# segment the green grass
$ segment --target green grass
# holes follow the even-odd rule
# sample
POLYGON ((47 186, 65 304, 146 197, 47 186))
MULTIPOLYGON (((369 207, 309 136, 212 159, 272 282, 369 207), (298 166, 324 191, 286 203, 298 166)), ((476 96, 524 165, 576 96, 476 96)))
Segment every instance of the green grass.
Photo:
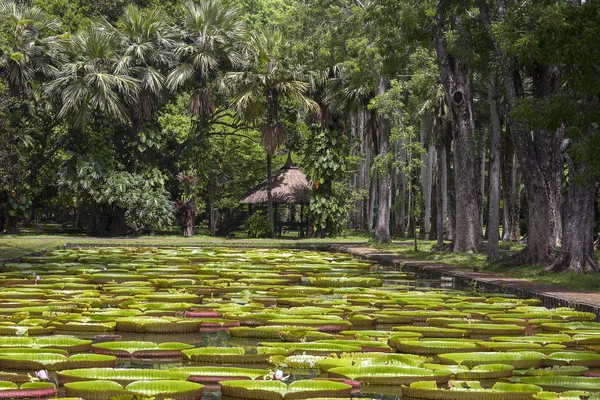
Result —
POLYGON ((286 237, 279 239, 255 239, 239 238, 229 239, 206 236, 196 236, 189 238, 178 236, 149 236, 114 238, 105 238, 81 236, 25 234, 27 235, 6 235, 0 236, 0 260, 20 257, 36 252, 58 248, 68 244, 95 245, 136 246, 208 246, 212 245, 241 246, 266 246, 283 247, 288 246, 312 248, 335 243, 363 243, 367 241, 364 236, 343 236, 333 239, 299 239, 295 236, 286 237))

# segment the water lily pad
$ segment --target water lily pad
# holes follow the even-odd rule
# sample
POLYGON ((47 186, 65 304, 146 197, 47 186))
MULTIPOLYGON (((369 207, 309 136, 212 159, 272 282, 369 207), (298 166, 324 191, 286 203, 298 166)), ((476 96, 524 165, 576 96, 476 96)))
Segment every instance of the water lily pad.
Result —
POLYGON ((293 382, 289 386, 282 382, 278 381, 229 381, 221 383, 222 393, 226 396, 237 398, 255 399, 278 400, 287 399, 291 400, 313 398, 341 398, 349 397, 352 389, 351 385, 335 382, 319 380, 293 382))
POLYGON ((454 350, 463 352, 470 351, 480 351, 482 347, 478 344, 470 341, 428 340, 418 341, 420 340, 403 340, 396 337, 391 337, 388 341, 388 345, 402 353, 417 354, 435 354, 446 353, 454 350))
POLYGON ((541 387, 533 385, 503 383, 499 382, 495 384, 489 389, 484 389, 478 381, 451 381, 451 385, 450 389, 442 389, 438 388, 435 382, 427 381, 420 381, 409 384, 409 386, 403 385, 402 390, 403 394, 412 398, 450 400, 530 400, 534 394, 542 391, 541 387))
POLYGON ((10 382, 0 381, 0 399, 30 398, 48 397, 56 394, 57 390, 54 384, 47 382, 30 382, 24 383, 19 387, 16 383, 10 382))
POLYGON ((519 383, 532 384, 540 386, 547 390, 556 390, 560 391, 569 390, 580 390, 596 392, 600 392, 600 378, 571 376, 527 376, 525 377, 513 378, 514 381, 519 383))
POLYGON ((58 381, 61 385, 70 382, 95 381, 114 381, 122 384, 126 384, 140 380, 186 380, 190 374, 182 371, 159 370, 149 369, 124 369, 102 368, 88 368, 86 369, 80 369, 64 370, 57 373, 58 381))
POLYGON ((341 377, 363 382, 372 385, 399 385, 421 380, 430 380, 442 383, 448 381, 451 375, 450 371, 444 370, 437 370, 435 371, 423 368, 406 366, 367 366, 363 367, 339 367, 328 369, 329 377, 341 377))
POLYGON ((216 367, 182 367, 170 369, 173 371, 182 372, 189 374, 188 380, 191 381, 203 383, 216 383, 227 380, 240 380, 247 379, 252 380, 263 377, 269 374, 268 370, 248 368, 228 367, 216 367))
POLYGON ((114 342, 97 343, 92 345, 92 349, 95 353, 106 354, 122 357, 156 357, 158 358, 183 357, 182 351, 194 348, 194 346, 188 344, 176 342, 168 342, 157 344, 152 342, 130 341, 116 341, 114 342))
POLYGON ((193 382, 177 380, 162 380, 158 381, 136 381, 126 386, 125 390, 129 392, 149 397, 152 397, 158 400, 170 399, 175 400, 187 400, 200 399, 202 396, 203 385, 193 382))
POLYGON ((536 368, 540 366, 542 362, 547 357, 542 353, 521 351, 523 352, 483 352, 461 353, 448 353, 439 355, 440 361, 444 364, 454 364, 465 365, 471 368, 477 365, 490 364, 505 364, 513 366, 515 369, 536 368))

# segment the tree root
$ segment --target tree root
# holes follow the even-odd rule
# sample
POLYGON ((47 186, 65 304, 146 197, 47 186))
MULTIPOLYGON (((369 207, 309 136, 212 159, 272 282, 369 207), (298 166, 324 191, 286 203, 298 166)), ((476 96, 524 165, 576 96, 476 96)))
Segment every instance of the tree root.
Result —
MULTIPOLYGON (((502 267, 530 266, 531 265, 540 264, 534 260, 533 261, 529 250, 526 246, 525 249, 518 253, 514 254, 510 256, 506 259, 497 263, 502 267)), ((559 251, 552 249, 548 249, 548 253, 546 257, 546 262, 554 263, 559 255, 559 251)))
POLYGON ((546 267, 546 271, 551 272, 572 272, 580 274, 583 273, 595 273, 600 272, 600 264, 596 260, 589 256, 585 257, 580 261, 574 260, 571 254, 563 252, 553 263, 546 267))

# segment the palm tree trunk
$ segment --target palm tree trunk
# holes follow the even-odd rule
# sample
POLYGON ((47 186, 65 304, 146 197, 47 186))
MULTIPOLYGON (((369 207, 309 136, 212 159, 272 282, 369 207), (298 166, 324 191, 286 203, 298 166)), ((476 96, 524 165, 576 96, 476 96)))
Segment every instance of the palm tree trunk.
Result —
POLYGON ((273 209, 272 188, 272 155, 267 153, 267 183, 268 213, 268 217, 270 222, 272 238, 275 238, 275 225, 273 209))

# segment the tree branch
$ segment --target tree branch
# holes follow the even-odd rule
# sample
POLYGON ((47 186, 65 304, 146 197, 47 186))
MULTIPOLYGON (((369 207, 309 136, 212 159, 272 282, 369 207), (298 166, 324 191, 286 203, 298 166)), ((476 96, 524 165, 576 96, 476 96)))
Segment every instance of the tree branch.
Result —
POLYGON ((354 0, 357 5, 363 9, 366 9, 366 7, 364 3, 360 0, 354 0))

